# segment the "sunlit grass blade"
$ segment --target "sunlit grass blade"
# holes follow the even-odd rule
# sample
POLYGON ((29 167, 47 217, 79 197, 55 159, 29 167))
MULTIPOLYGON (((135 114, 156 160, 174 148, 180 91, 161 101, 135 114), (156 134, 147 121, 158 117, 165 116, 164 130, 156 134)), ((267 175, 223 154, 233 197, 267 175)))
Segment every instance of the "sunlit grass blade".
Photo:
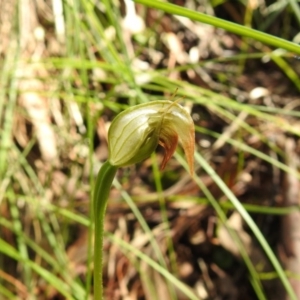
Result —
POLYGON ((109 239, 113 242, 120 246, 124 251, 126 255, 127 251, 130 255, 134 255, 148 264, 155 270, 159 272, 161 274, 175 286, 179 289, 180 289, 183 294, 187 296, 189 300, 200 300, 198 296, 195 295, 193 291, 168 271, 162 267, 148 256, 128 243, 120 239, 116 236, 109 234, 108 235, 109 239))
MULTIPOLYGON (((283 170, 285 172, 293 175, 299 178, 300 178, 300 174, 299 173, 295 173, 295 171, 285 164, 262 152, 249 146, 245 143, 241 141, 239 141, 235 139, 230 138, 226 140, 226 143, 230 144, 238 149, 248 153, 250 153, 259 158, 265 161, 279 169, 283 170)), ((196 131, 204 133, 207 134, 216 138, 220 137, 220 134, 211 131, 205 128, 200 127, 196 127, 196 131)))
MULTIPOLYGON (((260 280, 259 275, 250 259, 244 246, 235 231, 226 225, 227 217, 225 212, 223 208, 220 203, 216 200, 209 190, 205 185, 201 179, 201 178, 196 175, 195 174, 194 179, 197 184, 206 197, 210 205, 214 208, 221 223, 225 226, 233 240, 238 248, 243 259, 249 271, 252 285, 259 299, 266 299, 266 297, 262 287, 262 284, 260 280)), ((177 160, 186 168, 186 162, 182 158, 182 157, 177 154, 176 155, 177 160)), ((234 204, 232 208, 235 208, 234 204)))
MULTIPOLYGON (((168 270, 167 264, 164 256, 163 255, 162 251, 150 228, 145 219, 130 195, 123 189, 120 183, 116 180, 114 182, 115 187, 120 190, 121 194, 123 198, 126 202, 135 216, 144 232, 148 235, 149 239, 149 241, 153 249, 153 250, 158 262, 159 262, 160 266, 166 270, 168 270)), ((173 295, 173 297, 175 297, 171 286, 169 286, 169 290, 173 295)))
POLYGON ((248 27, 237 24, 217 18, 213 16, 208 15, 179 6, 169 3, 160 1, 144 0, 135 0, 135 2, 154 8, 158 9, 171 14, 183 16, 188 18, 191 20, 206 23, 216 27, 222 28, 228 31, 242 36, 246 36, 252 38, 261 42, 267 44, 271 45, 275 47, 282 48, 297 54, 300 54, 300 46, 294 43, 253 29, 248 27))
POLYGON ((19 56, 19 50, 18 45, 14 42, 12 42, 9 49, 10 54, 6 57, 4 68, 2 73, 1 71, 1 82, 0 82, 2 86, 0 94, 0 122, 2 122, 2 125, 0 129, 0 141, 1 139, 0 148, 0 178, 3 176, 5 171, 6 171, 8 158, 8 152, 12 144, 12 134, 13 118, 14 110, 16 106, 17 99, 16 80, 14 76, 17 69, 17 63, 19 56), (8 101, 5 100, 6 96, 8 97, 8 101), (9 85, 8 89, 4 88, 9 85), (4 102, 6 104, 4 107, 4 102))
MULTIPOLYGON (((22 239, 27 247, 34 251, 35 254, 38 259, 43 258, 44 262, 48 264, 47 269, 49 271, 51 270, 53 274, 59 274, 68 284, 71 288, 73 295, 81 295, 82 298, 85 294, 85 291, 81 285, 72 278, 72 274, 70 274, 69 269, 65 268, 62 269, 60 264, 58 260, 56 259, 39 245, 29 237, 26 233, 19 229, 14 226, 13 222, 6 219, 0 217, 0 225, 12 231, 17 237, 22 239)), ((30 259, 22 256, 22 260, 28 261, 30 259)), ((14 198, 10 193, 7 198, 14 199, 14 198)), ((29 265, 25 264, 27 267, 29 265)))
POLYGON ((290 298, 296 300, 297 298, 294 291, 291 286, 286 274, 283 269, 280 263, 265 238, 253 220, 243 206, 232 192, 226 185, 212 168, 202 156, 198 152, 195 155, 196 160, 207 173, 212 177, 214 181, 228 198, 231 201, 235 208, 241 215, 246 223, 252 231, 255 236, 262 247, 277 273, 290 298))
POLYGON ((0 252, 24 264, 25 264, 38 274, 47 282, 48 282, 64 296, 68 299, 73 299, 73 298, 70 292, 70 287, 64 282, 60 279, 54 274, 53 274, 36 263, 30 260, 24 259, 17 250, 2 239, 0 239, 0 252))

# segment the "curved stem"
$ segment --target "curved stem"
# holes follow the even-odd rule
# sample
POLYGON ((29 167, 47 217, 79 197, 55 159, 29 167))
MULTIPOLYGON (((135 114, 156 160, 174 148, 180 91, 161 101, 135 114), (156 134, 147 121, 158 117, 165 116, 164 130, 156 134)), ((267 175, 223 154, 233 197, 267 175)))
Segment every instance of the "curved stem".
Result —
POLYGON ((97 176, 94 192, 93 206, 94 208, 95 233, 94 242, 94 300, 103 300, 103 281, 102 277, 103 259, 103 246, 104 224, 104 220, 107 203, 108 198, 112 182, 118 168, 110 164, 107 160, 102 166, 97 176))

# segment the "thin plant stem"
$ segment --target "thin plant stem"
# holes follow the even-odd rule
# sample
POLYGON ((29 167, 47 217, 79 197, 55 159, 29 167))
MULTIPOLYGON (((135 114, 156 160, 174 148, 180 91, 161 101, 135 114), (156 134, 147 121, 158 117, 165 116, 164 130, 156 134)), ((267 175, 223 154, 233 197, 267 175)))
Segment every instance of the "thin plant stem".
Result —
POLYGON ((112 183, 118 168, 110 164, 107 160, 102 166, 97 176, 94 192, 94 203, 93 201, 94 209, 95 235, 94 236, 94 300, 103 300, 103 277, 102 273, 103 263, 103 247, 104 225, 104 220, 108 197, 112 183))

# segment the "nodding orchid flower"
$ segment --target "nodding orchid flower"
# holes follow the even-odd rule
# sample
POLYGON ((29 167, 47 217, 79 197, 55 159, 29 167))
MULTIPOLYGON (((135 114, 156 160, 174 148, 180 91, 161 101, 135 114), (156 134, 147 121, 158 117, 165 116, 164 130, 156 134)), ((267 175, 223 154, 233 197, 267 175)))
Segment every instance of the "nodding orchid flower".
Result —
POLYGON ((118 115, 113 121, 110 127, 108 135, 109 157, 109 162, 114 166, 121 167, 137 163, 149 157, 156 148, 158 144, 165 148, 165 154, 163 159, 161 168, 163 169, 173 154, 179 142, 183 148, 187 159, 191 174, 193 174, 194 156, 194 143, 195 137, 194 124, 192 119, 188 112, 180 105, 176 102, 165 100, 160 100, 142 104, 129 108, 118 115))
POLYGON ((102 248, 103 250, 104 220, 106 207, 111 185, 118 168, 137 163, 149 157, 159 144, 165 148, 165 154, 162 163, 162 169, 166 164, 173 154, 179 141, 185 151, 191 174, 193 174, 194 156, 194 141, 195 137, 193 120, 185 109, 176 102, 161 100, 138 105, 130 108, 119 114, 113 121, 110 127, 108 135, 109 156, 108 160, 102 166, 98 174, 95 186, 94 195, 94 220, 95 224, 94 243, 94 300, 103 300, 103 286, 102 273, 103 259, 102 248))

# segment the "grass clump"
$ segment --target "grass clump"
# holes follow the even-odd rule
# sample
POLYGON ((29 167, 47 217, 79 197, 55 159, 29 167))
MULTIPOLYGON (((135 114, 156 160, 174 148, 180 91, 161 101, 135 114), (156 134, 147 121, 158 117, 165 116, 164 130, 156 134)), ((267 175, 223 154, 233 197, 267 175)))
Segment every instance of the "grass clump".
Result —
POLYGON ((104 244, 104 295, 108 299, 181 299, 182 292, 190 299, 226 298, 267 299, 287 295, 293 300, 298 297, 294 282, 299 274, 279 255, 278 246, 287 242, 284 237, 292 229, 278 223, 289 224, 289 216, 300 212, 292 192, 299 180, 298 164, 299 110, 298 95, 300 86, 298 76, 300 48, 298 44, 299 11, 296 1, 269 3, 265 0, 254 6, 238 2, 233 6, 230 1, 188 1, 181 7, 166 2, 141 0, 132 1, 57 1, 56 8, 44 2, 33 4, 14 1, 5 4, 1 12, 0 81, 0 299, 89 299, 93 292, 93 216, 90 202, 97 172, 108 156, 106 132, 113 118, 128 107, 150 101, 169 100, 175 91, 194 120, 196 132, 195 171, 194 181, 188 177, 182 151, 178 150, 162 173, 157 167, 163 159, 161 148, 148 160, 118 171, 108 202, 104 244))

